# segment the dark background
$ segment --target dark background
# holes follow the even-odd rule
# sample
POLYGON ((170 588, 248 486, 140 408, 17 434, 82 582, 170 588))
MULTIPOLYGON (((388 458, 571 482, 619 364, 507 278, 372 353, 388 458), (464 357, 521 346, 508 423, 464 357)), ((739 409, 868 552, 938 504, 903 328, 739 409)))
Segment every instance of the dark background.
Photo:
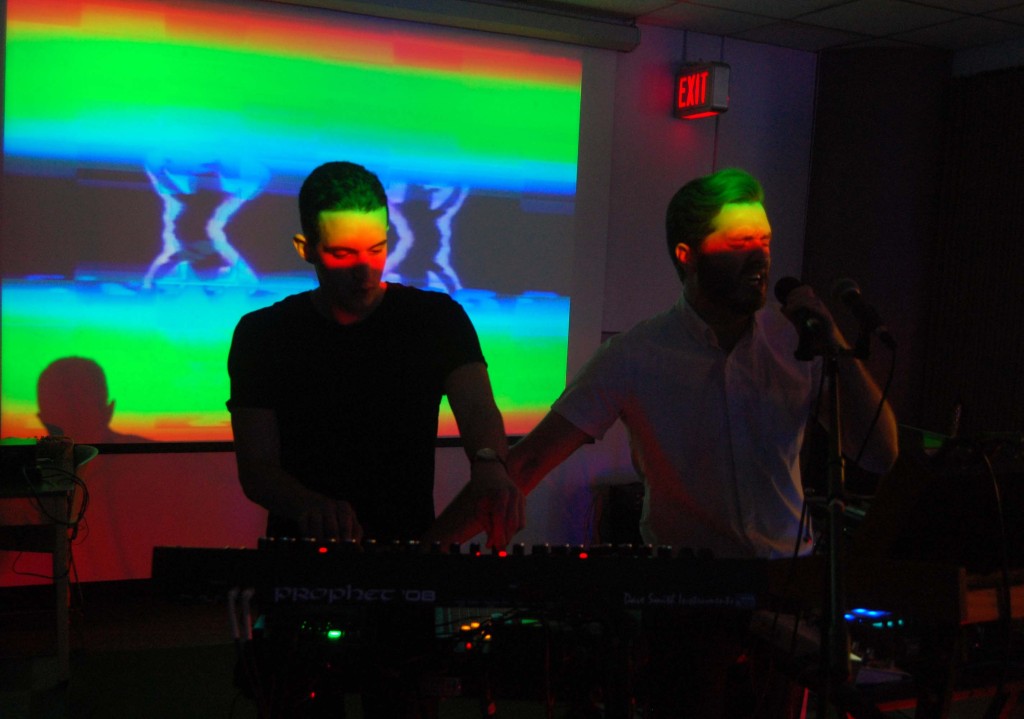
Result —
MULTIPOLYGON (((1024 69, 1018 68, 952 79, 946 54, 931 50, 878 49, 828 50, 819 54, 815 129, 803 279, 824 292, 839 277, 856 277, 866 300, 876 306, 899 343, 891 398, 901 423, 948 434, 957 403, 964 408, 959 428, 961 435, 1024 431, 1024 280, 1019 276, 1024 260, 1024 69)), ((883 381, 889 369, 889 352, 876 340, 870 362, 875 377, 883 381)), ((833 305, 834 314, 850 338, 858 331, 848 311, 833 305)))

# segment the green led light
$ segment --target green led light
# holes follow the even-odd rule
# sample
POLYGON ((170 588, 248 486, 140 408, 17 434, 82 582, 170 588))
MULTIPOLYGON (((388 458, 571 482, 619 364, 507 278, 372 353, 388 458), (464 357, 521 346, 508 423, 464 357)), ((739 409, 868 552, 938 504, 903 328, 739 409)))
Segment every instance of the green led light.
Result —
POLYGON ((344 638, 345 634, 344 630, 333 629, 327 631, 327 638, 331 640, 338 640, 344 638))

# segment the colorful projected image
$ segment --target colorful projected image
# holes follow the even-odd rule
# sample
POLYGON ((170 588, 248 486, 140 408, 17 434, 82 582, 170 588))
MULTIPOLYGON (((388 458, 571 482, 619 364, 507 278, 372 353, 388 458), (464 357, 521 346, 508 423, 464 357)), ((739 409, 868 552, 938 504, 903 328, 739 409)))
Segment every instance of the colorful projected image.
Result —
MULTIPOLYGON (((581 74, 580 58, 550 46, 381 21, 341 13, 271 5, 257 8, 228 3, 133 0, 7 1, 4 139, 0 385, 3 436, 28 437, 47 433, 39 414, 39 379, 47 368, 69 357, 86 358, 105 374, 112 436, 158 441, 230 440, 226 359, 232 331, 240 315, 316 285, 313 273, 295 254, 290 239, 299 229, 295 197, 304 175, 324 161, 343 159, 365 164, 384 180, 392 210, 386 280, 448 293, 462 303, 477 327, 509 433, 531 429, 564 385, 567 353, 581 74)), ((457 434, 450 412, 443 410, 441 433, 457 434)))

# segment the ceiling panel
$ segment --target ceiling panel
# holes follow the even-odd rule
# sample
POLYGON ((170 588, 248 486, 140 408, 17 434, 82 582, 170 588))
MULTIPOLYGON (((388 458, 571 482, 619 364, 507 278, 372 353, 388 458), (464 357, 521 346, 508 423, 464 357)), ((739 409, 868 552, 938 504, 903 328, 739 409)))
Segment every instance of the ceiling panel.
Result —
POLYGON ((969 17, 952 22, 906 32, 895 35, 895 38, 918 44, 949 49, 954 51, 995 44, 1019 38, 1021 34, 1020 27, 1007 23, 982 17, 969 17))
POLYGON ((598 15, 619 21, 670 27, 811 51, 869 44, 892 44, 930 47, 951 51, 982 47, 1010 41, 1024 41, 1024 0, 519 0, 489 0, 494 3, 554 11, 598 15))
MULTIPOLYGON (((701 4, 709 5, 731 10, 756 14, 771 17, 777 19, 793 19, 807 13, 828 8, 836 5, 838 0, 702 0, 701 4)), ((677 3, 662 3, 664 5, 677 3)))
POLYGON ((986 16, 990 18, 1018 24, 1019 25, 1024 25, 1024 4, 1020 4, 1001 10, 991 12, 986 16))
POLYGON ((813 52, 840 45, 849 45, 869 39, 867 36, 835 29, 813 26, 792 22, 779 22, 735 34, 734 37, 750 41, 813 52))
POLYGON ((676 3, 664 9, 643 16, 643 20, 652 24, 674 27, 686 27, 696 31, 710 34, 731 36, 735 33, 775 22, 773 18, 754 14, 690 3, 676 3))
POLYGON ((948 22, 957 19, 957 13, 950 11, 897 0, 856 0, 851 2, 802 16, 800 20, 806 23, 877 36, 885 36, 948 22))
POLYGON ((1020 5, 1019 0, 921 0, 921 4, 948 9, 960 12, 983 14, 997 10, 1020 5))
MULTIPOLYGON (((593 11, 633 18, 676 4, 674 0, 573 0, 548 2, 533 2, 529 0, 521 0, 514 5, 559 9, 559 7, 593 11)), ((496 4, 501 4, 501 0, 496 0, 496 4)))

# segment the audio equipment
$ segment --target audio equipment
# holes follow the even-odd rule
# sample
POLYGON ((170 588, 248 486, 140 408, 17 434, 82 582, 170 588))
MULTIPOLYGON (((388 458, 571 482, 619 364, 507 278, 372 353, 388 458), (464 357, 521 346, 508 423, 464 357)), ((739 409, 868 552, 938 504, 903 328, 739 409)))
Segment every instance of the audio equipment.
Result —
POLYGON ((767 588, 766 560, 718 560, 691 552, 673 553, 666 547, 608 545, 593 547, 535 545, 530 551, 520 544, 508 552, 481 551, 478 546, 425 547, 415 543, 388 544, 262 539, 256 549, 154 547, 153 577, 165 587, 181 592, 226 591, 233 587, 254 587, 261 601, 275 606, 360 605, 416 605, 489 607, 564 605, 574 603, 621 608, 677 607, 754 609, 767 588))

